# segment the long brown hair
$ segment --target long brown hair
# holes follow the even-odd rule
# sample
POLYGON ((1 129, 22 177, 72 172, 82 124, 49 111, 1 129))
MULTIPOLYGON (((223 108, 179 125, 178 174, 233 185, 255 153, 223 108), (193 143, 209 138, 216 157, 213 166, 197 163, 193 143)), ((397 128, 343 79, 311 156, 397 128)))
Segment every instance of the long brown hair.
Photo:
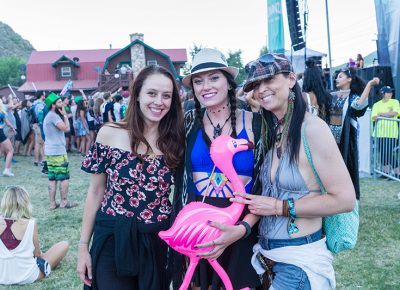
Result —
POLYGON ((136 77, 130 89, 131 96, 127 110, 126 116, 122 122, 117 124, 122 128, 126 129, 129 133, 131 145, 131 150, 136 154, 140 143, 147 145, 147 154, 151 148, 143 134, 145 126, 143 115, 138 102, 139 95, 145 80, 150 76, 156 74, 160 74, 170 79, 173 85, 172 100, 170 109, 160 122, 158 127, 159 137, 157 141, 157 146, 164 155, 168 167, 176 168, 179 164, 183 155, 184 147, 184 139, 183 114, 177 86, 175 81, 171 73, 161 66, 155 65, 150 65, 142 69, 136 77))

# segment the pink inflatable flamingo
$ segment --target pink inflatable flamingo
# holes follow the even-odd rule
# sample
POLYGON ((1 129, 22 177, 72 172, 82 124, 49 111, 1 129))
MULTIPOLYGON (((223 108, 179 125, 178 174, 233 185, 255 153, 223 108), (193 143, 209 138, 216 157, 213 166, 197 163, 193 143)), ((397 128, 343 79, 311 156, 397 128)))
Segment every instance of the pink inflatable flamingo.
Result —
MULTIPOLYGON (((209 251, 212 247, 206 248, 195 248, 195 245, 212 241, 216 239, 220 236, 220 230, 206 224, 209 220, 231 225, 235 224, 238 220, 244 208, 244 204, 238 203, 232 203, 228 208, 220 208, 201 202, 191 202, 181 210, 173 224, 169 230, 159 232, 159 236, 171 247, 175 250, 189 257, 190 263, 182 284, 178 290, 186 290, 189 286, 194 271, 200 259, 196 255, 201 252, 209 251)), ((254 148, 254 144, 244 139, 234 139, 226 135, 222 135, 215 139, 212 143, 210 150, 210 154, 214 163, 225 175, 231 182, 236 192, 245 192, 244 186, 233 166, 232 160, 235 153, 254 148)), ((226 272, 216 260, 207 260, 223 281, 226 290, 233 290, 232 284, 226 272)))

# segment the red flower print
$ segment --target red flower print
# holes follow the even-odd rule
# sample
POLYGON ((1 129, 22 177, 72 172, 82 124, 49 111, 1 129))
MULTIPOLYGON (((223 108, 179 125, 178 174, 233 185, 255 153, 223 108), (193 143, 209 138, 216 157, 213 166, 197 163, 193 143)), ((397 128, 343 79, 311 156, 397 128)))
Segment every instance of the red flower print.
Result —
POLYGON ((143 164, 139 162, 138 164, 137 162, 136 169, 140 172, 144 171, 143 170, 143 164))
POLYGON ((148 209, 153 210, 155 208, 155 204, 151 202, 152 203, 148 203, 147 205, 148 209))
POLYGON ((125 201, 124 197, 120 194, 116 194, 114 197, 114 199, 116 202, 116 203, 120 205, 124 203, 125 201))
POLYGON ((161 205, 164 206, 168 206, 169 205, 169 201, 168 198, 164 197, 163 197, 161 201, 161 205))
POLYGON ((165 171, 163 168, 159 170, 158 173, 159 176, 164 176, 166 172, 165 171))
POLYGON ((160 203, 160 199, 158 198, 157 197, 154 201, 155 206, 156 205, 159 205, 160 203))
POLYGON ((107 191, 106 196, 107 198, 111 198, 113 196, 113 192, 114 191, 111 190, 107 191))
POLYGON ((118 177, 118 172, 117 170, 113 170, 111 175, 110 176, 110 181, 115 182, 117 181, 118 177))
POLYGON ((85 158, 82 163, 83 167, 87 168, 90 164, 91 163, 91 159, 89 158, 85 158))
POLYGON ((153 176, 150 176, 149 179, 150 182, 154 183, 158 181, 157 177, 153 176))
POLYGON ((129 200, 129 204, 133 207, 137 208, 139 205, 139 200, 137 198, 131 197, 129 200))
POLYGON ((122 215, 125 214, 126 210, 125 208, 124 208, 120 205, 118 205, 116 209, 116 211, 117 213, 122 215))
POLYGON ((135 169, 129 169, 129 175, 133 178, 137 179, 138 177, 138 171, 135 169))
POLYGON ((118 183, 113 183, 113 188, 117 191, 121 191, 122 190, 120 184, 118 183))
POLYGON ((164 214, 161 215, 160 214, 157 218, 157 221, 160 222, 164 220, 167 220, 168 218, 168 216, 164 214))
POLYGON ((123 166, 126 166, 128 164, 128 160, 127 159, 123 159, 121 163, 122 163, 123 166))
POLYGON ((146 220, 152 219, 151 218, 153 215, 152 211, 151 211, 147 209, 143 210, 140 214, 140 217, 146 220))
POLYGON ((130 160, 134 160, 136 157, 137 156, 132 153, 128 153, 127 155, 127 159, 130 160))
POLYGON ((157 188, 154 184, 150 183, 149 183, 145 185, 144 188, 145 190, 149 191, 153 191, 157 188))
POLYGON ((146 201, 146 195, 142 192, 139 191, 137 194, 138 199, 141 200, 146 201))
POLYGON ((151 164, 148 166, 147 165, 146 171, 150 174, 154 174, 156 170, 157 169, 155 165, 151 164))
POLYGON ((160 207, 159 210, 160 212, 166 214, 170 214, 171 212, 171 207, 160 207))
POLYGON ((121 163, 118 163, 115 168, 118 170, 121 169, 122 165, 121 163))
POLYGON ((164 195, 164 192, 157 191, 156 194, 156 195, 158 198, 164 195))
POLYGON ((160 190, 166 191, 166 189, 167 191, 169 187, 169 183, 168 183, 163 180, 159 182, 159 186, 160 190))
POLYGON ((117 160, 121 158, 121 153, 117 151, 113 151, 112 156, 114 158, 117 160))
MULTIPOLYGON (((97 159, 97 150, 93 150, 92 155, 92 157, 93 159, 97 159)), ((91 152, 90 150, 88 155, 90 156, 91 152)))
POLYGON ((129 218, 134 216, 134 212, 130 211, 127 211, 125 214, 126 217, 130 217, 129 218))
POLYGON ((93 172, 97 172, 98 168, 98 164, 94 164, 91 168, 92 173, 93 172))
POLYGON ((116 216, 116 214, 113 209, 109 208, 107 208, 106 213, 106 214, 114 216, 116 216))

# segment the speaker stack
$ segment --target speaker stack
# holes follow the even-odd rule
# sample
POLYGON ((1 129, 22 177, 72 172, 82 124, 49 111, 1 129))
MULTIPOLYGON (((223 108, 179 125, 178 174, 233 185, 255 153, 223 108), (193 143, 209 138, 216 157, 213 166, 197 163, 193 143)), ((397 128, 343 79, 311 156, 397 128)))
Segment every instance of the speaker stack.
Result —
POLYGON ((299 7, 298 0, 286 0, 286 4, 288 21, 289 29, 292 45, 293 50, 296 51, 301 49, 305 47, 305 42, 303 36, 300 18, 299 7))
POLYGON ((375 86, 371 89, 370 96, 373 98, 370 98, 370 106, 374 105, 373 104, 381 99, 381 96, 379 95, 379 91, 381 87, 385 86, 389 86, 394 89, 394 85, 390 66, 372 66, 374 67, 369 67, 357 70, 357 75, 361 77, 363 80, 368 81, 377 76, 380 80, 380 82, 379 86, 375 87, 375 86))

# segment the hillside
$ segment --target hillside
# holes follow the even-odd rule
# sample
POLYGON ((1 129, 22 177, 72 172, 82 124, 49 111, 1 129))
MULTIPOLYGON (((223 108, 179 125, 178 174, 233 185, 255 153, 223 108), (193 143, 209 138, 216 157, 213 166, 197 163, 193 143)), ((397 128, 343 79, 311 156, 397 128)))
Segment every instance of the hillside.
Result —
POLYGON ((34 49, 30 42, 24 39, 18 34, 8 25, 0 21, 0 57, 8 57, 13 56, 21 58, 27 60, 31 53, 34 49))

